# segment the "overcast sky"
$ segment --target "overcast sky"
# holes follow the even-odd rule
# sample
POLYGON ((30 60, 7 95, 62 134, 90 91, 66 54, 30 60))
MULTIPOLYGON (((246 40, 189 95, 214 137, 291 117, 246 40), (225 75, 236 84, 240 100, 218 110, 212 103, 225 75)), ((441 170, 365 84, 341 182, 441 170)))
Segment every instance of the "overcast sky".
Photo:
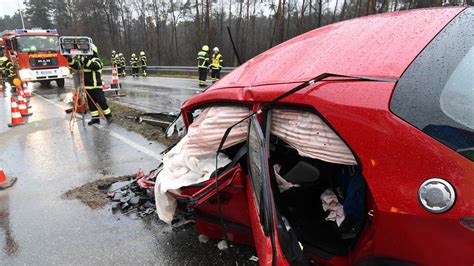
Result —
POLYGON ((24 10, 23 0, 18 0, 20 1, 14 0, 0 0, 0 16, 9 15, 11 16, 12 15, 18 10, 18 3, 19 1, 21 5, 24 10))

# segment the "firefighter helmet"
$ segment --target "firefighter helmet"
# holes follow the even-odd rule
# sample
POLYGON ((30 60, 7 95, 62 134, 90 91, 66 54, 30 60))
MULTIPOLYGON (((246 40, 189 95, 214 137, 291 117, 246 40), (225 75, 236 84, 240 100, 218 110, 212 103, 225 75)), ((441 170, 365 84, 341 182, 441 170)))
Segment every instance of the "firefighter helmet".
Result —
POLYGON ((136 57, 136 54, 134 53, 133 52, 131 56, 133 57, 136 57))
POLYGON ((146 54, 144 53, 146 52, 142 51, 141 50, 140 55, 144 56, 146 54))
POLYGON ((112 54, 116 54, 116 51, 114 50, 112 50, 112 54))
POLYGON ((214 47, 213 50, 213 52, 218 53, 219 52, 219 48, 218 47, 214 47))
POLYGON ((120 53, 117 55, 122 56, 123 56, 123 53, 120 53))
POLYGON ((209 52, 209 46, 208 45, 204 45, 202 48, 202 50, 207 52, 208 50, 209 52))

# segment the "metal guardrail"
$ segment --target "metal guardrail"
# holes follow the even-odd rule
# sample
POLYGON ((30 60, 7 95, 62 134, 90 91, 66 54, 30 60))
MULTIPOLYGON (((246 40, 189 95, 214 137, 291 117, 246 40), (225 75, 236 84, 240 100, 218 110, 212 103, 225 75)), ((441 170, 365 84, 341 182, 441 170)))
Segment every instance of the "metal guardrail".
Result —
MULTIPOLYGON (((199 67, 195 66, 147 66, 147 71, 155 71, 176 72, 197 72, 199 67)), ((236 68, 234 67, 223 67, 221 71, 223 73, 228 73, 234 70, 236 68)), ((103 70, 107 71, 111 71, 113 67, 109 66, 104 66, 103 70)), ((130 71, 131 70, 131 66, 127 66, 125 70, 130 71)))

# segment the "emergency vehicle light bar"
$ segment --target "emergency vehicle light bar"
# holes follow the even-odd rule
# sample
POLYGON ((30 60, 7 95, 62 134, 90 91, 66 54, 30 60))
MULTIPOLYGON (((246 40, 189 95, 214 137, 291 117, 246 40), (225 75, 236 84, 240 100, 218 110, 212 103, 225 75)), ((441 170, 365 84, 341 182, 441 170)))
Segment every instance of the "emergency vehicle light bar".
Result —
MULTIPOLYGON (((57 30, 55 29, 46 29, 44 30, 40 28, 33 28, 29 30, 25 29, 15 29, 15 31, 14 32, 19 34, 20 33, 57 33, 57 30)), ((13 34, 13 31, 12 32, 13 34)))

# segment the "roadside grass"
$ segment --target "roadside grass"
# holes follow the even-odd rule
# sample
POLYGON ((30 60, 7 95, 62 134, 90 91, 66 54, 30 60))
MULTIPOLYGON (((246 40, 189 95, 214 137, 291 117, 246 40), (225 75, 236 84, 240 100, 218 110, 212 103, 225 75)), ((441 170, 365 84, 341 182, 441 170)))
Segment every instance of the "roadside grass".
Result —
POLYGON ((131 117, 136 117, 143 113, 143 111, 123 105, 116 101, 108 99, 108 103, 112 111, 114 119, 114 123, 119 125, 130 131, 140 134, 148 140, 152 141, 156 141, 165 145, 170 145, 176 142, 177 138, 176 136, 172 136, 168 139, 163 129, 144 123, 138 123, 134 121, 131 117))

